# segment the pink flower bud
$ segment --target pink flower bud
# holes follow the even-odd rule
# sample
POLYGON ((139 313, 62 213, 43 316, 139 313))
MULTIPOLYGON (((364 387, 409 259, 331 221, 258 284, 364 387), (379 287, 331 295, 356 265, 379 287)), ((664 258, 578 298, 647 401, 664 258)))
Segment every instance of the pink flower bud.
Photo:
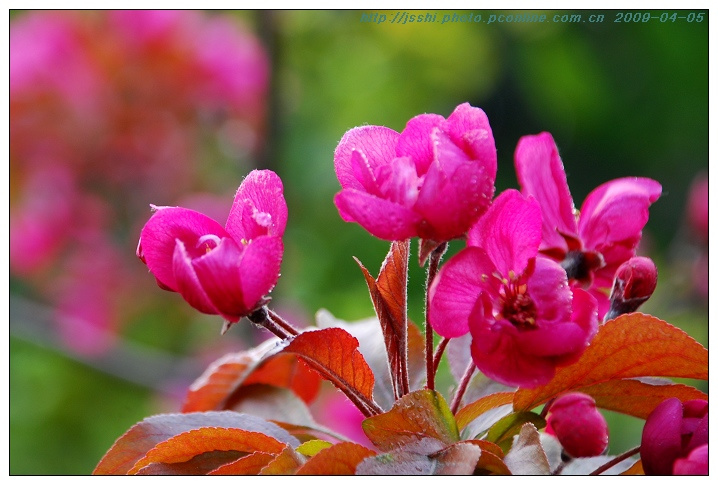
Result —
POLYGON ((707 472, 707 462, 703 456, 704 450, 693 452, 703 445, 707 445, 708 437, 708 403, 704 400, 697 400, 687 401, 683 403, 677 398, 669 398, 658 405, 648 417, 643 430, 641 445, 641 459, 646 475, 665 475, 689 473, 707 472), (701 462, 705 464, 700 468, 701 462))
POLYGON ((610 299, 610 309, 603 320, 606 321, 615 318, 619 315, 636 311, 644 302, 648 300, 656 288, 657 280, 657 269, 653 261, 646 257, 633 257, 621 265, 616 272, 610 299))
POLYGON ((605 419, 596 407, 594 399, 588 395, 578 392, 561 395, 551 406, 547 421, 546 432, 555 436, 559 441, 566 452, 573 457, 588 457, 600 455, 606 449, 608 442, 608 427, 605 419))

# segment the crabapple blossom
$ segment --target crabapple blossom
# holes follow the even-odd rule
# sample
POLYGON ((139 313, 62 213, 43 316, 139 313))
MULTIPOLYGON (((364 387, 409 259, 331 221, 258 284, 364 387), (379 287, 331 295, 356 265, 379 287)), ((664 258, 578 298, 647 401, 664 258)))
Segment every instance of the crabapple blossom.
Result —
POLYGON ((401 240, 416 236, 424 239, 442 242, 462 236, 490 204, 493 196, 497 165, 496 148, 487 116, 482 110, 465 103, 458 106, 448 118, 433 114, 423 114, 410 119, 402 133, 380 126, 363 126, 354 128, 345 133, 335 150, 335 170, 342 189, 335 197, 335 203, 341 216, 345 221, 358 223, 374 236, 387 240, 401 240))
POLYGON ((429 290, 430 322, 437 333, 447 339, 472 333, 471 353, 476 366, 489 377, 508 385, 532 387, 546 383, 553 377, 557 365, 570 363, 579 357, 597 330, 596 300, 582 289, 569 287, 565 271, 555 261, 537 257, 541 236, 541 212, 537 201, 514 190, 507 190, 498 197, 483 217, 469 230, 467 247, 446 262, 437 275, 429 290))
POLYGON ((283 251, 282 236, 287 222, 287 211, 281 179, 270 170, 254 170, 246 177, 237 192, 225 227, 201 213, 180 207, 156 207, 156 211, 143 228, 136 254, 148 267, 155 277, 159 286, 166 290, 178 292, 194 308, 204 313, 221 315, 230 322, 235 322, 266 304, 266 297, 278 280, 283 251))
POLYGON ((696 474, 707 474, 707 456, 702 450, 692 456, 692 452, 708 442, 708 403, 704 400, 694 400, 683 402, 676 398, 669 398, 660 403, 647 418, 643 429, 640 453, 644 471, 648 475, 668 475, 675 474, 677 468, 679 472, 684 471, 692 471, 696 474), (702 462, 703 467, 690 465, 702 462), (679 462, 680 458, 692 463, 679 462))
POLYGON ((577 391, 562 395, 551 404, 547 420, 546 432, 555 436, 559 441, 566 452, 573 457, 588 457, 600 455, 607 448, 609 431, 606 420, 596 407, 594 399, 588 395, 577 391))
POLYGON ((537 135, 524 136, 519 140, 515 153, 515 165, 518 179, 523 194, 534 196, 541 206, 543 219, 542 230, 541 253, 559 262, 567 272, 570 282, 587 288, 599 303, 599 316, 603 317, 608 310, 608 299, 603 290, 611 287, 618 266, 636 254, 636 248, 642 236, 642 230, 648 219, 648 207, 660 197, 662 188, 659 183, 649 178, 629 177, 612 180, 599 186, 589 194, 582 205, 580 213, 576 212, 557 147, 550 133, 544 132, 537 135))

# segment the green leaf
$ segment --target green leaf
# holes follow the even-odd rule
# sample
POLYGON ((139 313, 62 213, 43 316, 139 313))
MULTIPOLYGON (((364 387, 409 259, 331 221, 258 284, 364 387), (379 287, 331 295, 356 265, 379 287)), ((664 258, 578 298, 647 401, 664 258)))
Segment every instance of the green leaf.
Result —
POLYGON ((545 419, 533 412, 520 412, 513 413, 501 419, 491 427, 485 439, 498 444, 506 451, 511 444, 511 439, 522 430, 525 424, 530 423, 534 425, 538 428, 543 428, 546 424, 545 419))

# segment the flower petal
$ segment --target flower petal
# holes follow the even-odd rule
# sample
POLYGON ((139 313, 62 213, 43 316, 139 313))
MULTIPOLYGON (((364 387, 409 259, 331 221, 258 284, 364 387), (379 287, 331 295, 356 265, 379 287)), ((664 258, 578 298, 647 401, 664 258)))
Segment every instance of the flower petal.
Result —
POLYGON ((601 246, 609 246, 620 244, 631 249, 635 248, 641 237, 641 232, 649 218, 648 207, 660 197, 662 188, 659 183, 651 179, 645 178, 630 177, 613 180, 600 185, 589 194, 583 204, 579 224, 579 233, 586 248, 597 249, 601 246))
POLYGON ((175 277, 177 290, 186 301, 194 308, 203 313, 210 314, 220 314, 219 310, 214 306, 208 297, 198 278, 192 263, 192 259, 186 249, 185 244, 181 241, 177 239, 173 257, 173 269, 175 277))
POLYGON ((217 222, 201 213, 187 209, 176 207, 162 207, 156 211, 142 229, 138 249, 138 253, 161 285, 173 291, 178 291, 174 274, 173 263, 176 244, 176 240, 182 241, 190 255, 195 249, 198 239, 205 235, 211 234, 223 238, 229 236, 224 228, 217 222))
POLYGON ((531 198, 525 198, 517 190, 509 189, 498 196, 484 215, 472 227, 469 231, 467 243, 472 246, 482 246, 503 276, 509 276, 510 270, 520 276, 524 271, 530 259, 536 257, 541 238, 541 210, 537 202, 531 198))
POLYGON ((342 218, 348 222, 356 222, 373 235, 381 239, 390 240, 401 240, 416 236, 417 232, 416 227, 420 221, 419 216, 410 209, 398 204, 372 195, 360 190, 350 189, 345 189, 336 195, 334 201, 342 218))
POLYGON ((644 470, 647 475, 671 475, 673 463, 681 454, 681 423, 683 416, 683 406, 678 398, 669 398, 659 404, 648 417, 643 429, 640 454, 644 470))
POLYGON ((281 237, 277 236, 255 238, 244 250, 239 270, 244 306, 250 311, 254 310, 265 295, 271 291, 278 281, 283 254, 283 245, 281 237))
POLYGON ((572 293, 569 287, 566 272, 559 264, 545 257, 536 257, 534 271, 527 280, 528 292, 537 309, 537 319, 546 323, 563 323, 570 320, 572 309, 572 293))
POLYGON ((494 190, 494 179, 481 163, 470 159, 443 133, 435 132, 437 160, 429 169, 426 175, 414 209, 420 213, 423 219, 419 234, 420 238, 444 241, 463 236, 491 203, 494 190))
POLYGON ((492 173, 495 179, 496 172, 497 156, 495 143, 487 115, 482 109, 472 106, 468 103, 460 104, 441 126, 442 131, 446 132, 455 144, 468 154, 472 159, 480 161, 485 167, 488 173, 492 173))
POLYGON ((566 243, 560 233, 575 236, 579 233, 574 213, 574 204, 567 184, 565 171, 555 143, 550 133, 544 132, 537 135, 524 136, 519 140, 515 153, 515 164, 518 180, 523 194, 535 197, 541 207, 543 219, 542 229, 543 233, 541 249, 558 248, 566 250, 566 243))
POLYGON ((443 266, 435 278, 429 290, 429 299, 430 321, 433 329, 440 335, 447 338, 461 337, 469 331, 468 320, 479 294, 483 291, 498 295, 492 286, 496 278, 491 274, 496 270, 484 251, 478 248, 468 247, 449 259, 443 266))
POLYGON ((250 308, 245 305, 243 291, 240 276, 240 266, 243 256, 243 249, 230 238, 223 238, 216 247, 202 257, 193 259, 192 264, 199 283, 212 304, 223 317, 230 321, 235 322, 249 313, 250 308))
POLYGON ((283 194, 283 184, 277 174, 269 170, 252 170, 243 181, 237 191, 226 224, 226 229, 235 241, 248 240, 265 235, 282 236, 286 226, 288 213, 286 203, 283 194))
POLYGON ((396 151, 396 156, 407 156, 412 158, 416 166, 416 170, 419 176, 423 175, 427 172, 435 157, 434 145, 432 137, 433 130, 445 121, 444 117, 436 114, 421 114, 409 120, 400 135, 397 142, 396 151))
POLYGON ((346 132, 340 141, 335 151, 334 159, 335 171, 342 188, 350 188, 362 190, 363 186, 356 178, 352 164, 352 151, 357 150, 363 153, 372 171, 378 166, 390 162, 396 155, 396 149, 399 133, 387 127, 370 125, 353 128, 346 132))
POLYGON ((520 331, 508 321, 502 320, 489 325, 478 316, 478 312, 473 312, 470 321, 470 327, 472 338, 471 353, 474 361, 479 369, 487 376, 506 385, 530 388, 547 383, 555 373, 555 367, 551 360, 525 353, 517 344, 516 339, 520 331))

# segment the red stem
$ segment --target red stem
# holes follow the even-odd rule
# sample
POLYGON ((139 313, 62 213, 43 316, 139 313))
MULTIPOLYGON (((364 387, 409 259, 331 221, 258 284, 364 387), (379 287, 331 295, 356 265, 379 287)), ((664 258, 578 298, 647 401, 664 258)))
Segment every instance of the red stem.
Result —
POLYGON ((448 344, 450 339, 448 338, 442 338, 442 339, 437 346, 435 353, 433 357, 433 363, 434 369, 437 369, 440 361, 444 352, 444 351, 448 344))
POLYGON ((288 322, 278 315, 277 313, 270 309, 267 309, 268 314, 268 318, 272 320, 272 321, 291 335, 295 336, 301 333, 288 322))
POLYGON ((460 381, 459 386, 456 391, 451 404, 451 410, 452 414, 456 414, 460 405, 462 399, 464 395, 473 374, 476 369, 476 366, 472 360, 465 372, 460 381))
POLYGON ((435 387, 435 377, 436 369, 434 362, 433 329, 430 322, 429 305, 429 291, 432 283, 438 272, 438 268, 440 261, 448 246, 448 243, 444 242, 436 247, 431 253, 429 257, 429 264, 427 268, 425 311, 425 336, 426 340, 425 351, 426 366, 427 382, 426 387, 432 391, 435 387))
POLYGON ((634 455, 640 451, 640 445, 625 452, 599 467, 595 470, 589 474, 589 476, 598 475, 611 468, 622 461, 634 455))

